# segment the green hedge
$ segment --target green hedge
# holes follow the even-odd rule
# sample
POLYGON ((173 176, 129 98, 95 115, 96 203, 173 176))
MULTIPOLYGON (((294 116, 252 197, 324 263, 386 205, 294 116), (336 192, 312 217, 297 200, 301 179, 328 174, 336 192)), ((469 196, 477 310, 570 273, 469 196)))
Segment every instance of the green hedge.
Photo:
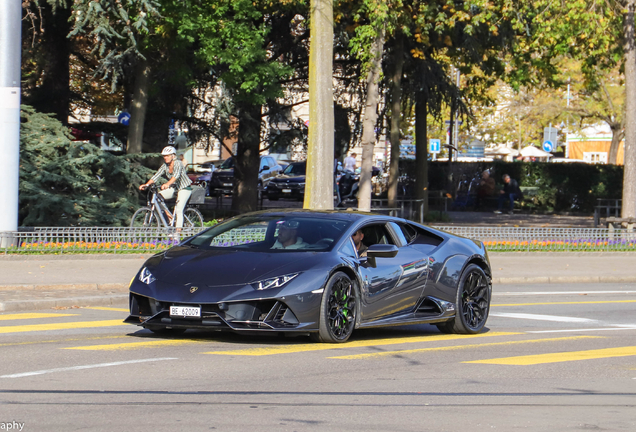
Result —
MULTIPOLYGON (((456 191, 460 179, 471 179, 486 169, 490 170, 498 185, 502 184, 502 174, 508 174, 519 182, 520 186, 539 187, 538 195, 526 198, 522 206, 531 211, 593 213, 597 198, 622 198, 623 166, 577 163, 504 162, 496 161, 494 162, 453 162, 453 190, 456 191)), ((448 162, 429 162, 429 191, 447 190, 446 182, 448 170, 448 162)), ((401 170, 414 180, 416 167, 413 160, 401 160, 401 170)))

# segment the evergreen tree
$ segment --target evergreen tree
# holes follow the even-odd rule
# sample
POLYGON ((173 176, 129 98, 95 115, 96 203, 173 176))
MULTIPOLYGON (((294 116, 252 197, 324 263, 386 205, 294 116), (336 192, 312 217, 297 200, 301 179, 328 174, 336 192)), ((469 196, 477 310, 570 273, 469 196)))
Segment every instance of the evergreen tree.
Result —
POLYGON ((68 129, 51 115, 36 112, 32 107, 23 105, 21 115, 19 216, 20 226, 128 226, 132 214, 139 206, 139 196, 136 186, 147 180, 152 172, 135 161, 144 156, 115 156, 86 141, 72 141, 68 129))

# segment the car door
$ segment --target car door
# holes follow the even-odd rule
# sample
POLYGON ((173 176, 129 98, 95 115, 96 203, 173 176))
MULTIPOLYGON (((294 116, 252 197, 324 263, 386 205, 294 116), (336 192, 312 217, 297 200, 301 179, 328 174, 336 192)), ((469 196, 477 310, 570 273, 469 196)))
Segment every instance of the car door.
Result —
POLYGON ((362 241, 368 246, 375 244, 392 244, 398 246, 398 252, 395 257, 390 258, 360 259, 359 271, 362 281, 361 293, 362 301, 362 320, 367 321, 373 321, 391 316, 412 313, 424 289, 427 260, 425 256, 409 247, 399 227, 384 222, 366 225, 361 228, 365 236, 362 241))

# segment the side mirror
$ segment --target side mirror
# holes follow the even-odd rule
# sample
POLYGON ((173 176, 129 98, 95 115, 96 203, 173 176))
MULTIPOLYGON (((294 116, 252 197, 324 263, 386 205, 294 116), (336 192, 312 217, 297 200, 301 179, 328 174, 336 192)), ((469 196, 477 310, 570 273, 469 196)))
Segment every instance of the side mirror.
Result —
POLYGON ((391 258, 396 256, 398 252, 398 247, 394 245, 382 244, 374 244, 369 247, 367 251, 367 257, 378 258, 391 258))
POLYGON ((262 167, 261 171, 265 171, 270 169, 269 166, 266 165, 262 167))

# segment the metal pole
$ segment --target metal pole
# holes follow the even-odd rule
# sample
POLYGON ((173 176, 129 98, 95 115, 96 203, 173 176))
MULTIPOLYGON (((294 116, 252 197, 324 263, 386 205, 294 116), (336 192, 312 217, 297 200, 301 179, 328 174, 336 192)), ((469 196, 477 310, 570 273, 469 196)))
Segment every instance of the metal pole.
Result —
POLYGON ((0 172, 4 173, 2 186, 0 190, 0 233, 4 233, 0 239, 0 247, 6 247, 14 243, 14 238, 7 236, 8 232, 17 231, 18 219, 19 157, 20 131, 20 90, 21 68, 21 18, 22 8, 20 0, 0 0, 0 155, 0 172))
MULTIPOLYGON (((454 122, 454 131, 453 136, 454 142, 452 143, 455 147, 456 151, 455 152, 455 159, 456 161, 458 156, 459 150, 459 140, 458 138, 459 126, 458 122, 459 118, 459 97, 458 95, 456 106, 454 122)), ((460 85, 460 74, 461 74, 459 69, 457 69, 456 72, 457 73, 456 78, 456 86, 459 91, 460 85)))

